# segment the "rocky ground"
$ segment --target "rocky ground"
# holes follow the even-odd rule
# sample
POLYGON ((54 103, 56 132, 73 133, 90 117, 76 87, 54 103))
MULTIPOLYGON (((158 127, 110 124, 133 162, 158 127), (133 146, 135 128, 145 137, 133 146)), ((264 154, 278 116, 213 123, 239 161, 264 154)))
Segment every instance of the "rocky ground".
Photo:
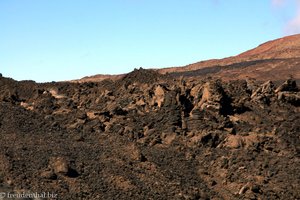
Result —
POLYGON ((50 192, 57 195, 57 199, 226 199, 300 199, 300 91, 294 80, 288 80, 279 84, 269 81, 262 83, 251 79, 226 82, 210 78, 177 78, 170 75, 162 75, 152 71, 140 69, 127 74, 124 78, 114 81, 107 80, 95 83, 50 83, 40 84, 30 81, 18 82, 4 77, 0 77, 0 192, 30 193, 39 192, 50 192))

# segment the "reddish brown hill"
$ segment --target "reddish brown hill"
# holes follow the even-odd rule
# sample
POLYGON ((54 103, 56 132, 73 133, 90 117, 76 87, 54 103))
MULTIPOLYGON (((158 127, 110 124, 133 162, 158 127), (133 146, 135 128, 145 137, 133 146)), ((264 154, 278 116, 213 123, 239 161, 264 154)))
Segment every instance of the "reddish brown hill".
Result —
POLYGON ((200 62, 177 68, 167 68, 159 70, 160 73, 175 73, 183 75, 188 72, 189 76, 206 75, 210 74, 225 79, 243 79, 246 77, 250 77, 262 80, 271 79, 279 80, 287 78, 292 75, 295 79, 300 79, 300 34, 293 35, 267 42, 258 46, 258 47, 235 56, 222 59, 216 59, 200 62))
POLYGON ((98 82, 106 79, 117 80, 124 77, 125 75, 126 74, 112 75, 107 75, 109 74, 105 75, 99 74, 98 75, 90 76, 83 77, 82 79, 71 81, 74 82, 98 82))
POLYGON ((237 56, 240 58, 257 59, 262 59, 283 58, 293 58, 300 57, 300 34, 296 35, 294 35, 282 38, 267 42, 258 46, 257 48, 247 51, 237 56))
MULTIPOLYGON (((293 35, 267 42, 258 46, 258 47, 235 56, 222 59, 214 59, 195 63, 180 67, 174 67, 159 69, 156 70, 162 74, 169 73, 182 76, 197 76, 212 75, 226 80, 231 79, 243 79, 247 77, 255 78, 261 80, 271 79, 278 80, 285 79, 292 76, 296 79, 300 79, 300 34, 293 35)), ((114 79, 119 79, 125 75, 95 75, 97 76, 86 77, 79 80, 80 82, 93 81, 100 81, 107 78, 114 79)))

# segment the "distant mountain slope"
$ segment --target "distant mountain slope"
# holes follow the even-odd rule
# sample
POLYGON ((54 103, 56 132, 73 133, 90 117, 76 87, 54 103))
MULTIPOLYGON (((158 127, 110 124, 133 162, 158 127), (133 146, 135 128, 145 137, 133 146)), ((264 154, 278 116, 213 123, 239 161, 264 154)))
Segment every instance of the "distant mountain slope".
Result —
POLYGON ((247 51, 239 55, 237 56, 241 58, 256 59, 261 59, 282 58, 295 58, 300 57, 300 34, 296 35, 293 35, 267 42, 258 46, 257 48, 247 51))
MULTIPOLYGON (((243 79, 247 77, 255 78, 261 80, 271 79, 278 80, 282 80, 292 76, 296 79, 300 79, 300 34, 285 37, 264 43, 255 48, 235 56, 222 59, 214 59, 195 63, 180 67, 174 67, 159 69, 156 70, 162 74, 168 73, 178 76, 187 76, 191 77, 196 76, 203 76, 212 75, 226 80, 231 79, 243 79)), ((119 79, 125 75, 95 75, 97 76, 86 77, 79 80, 80 82, 91 81, 100 81, 106 78, 115 79, 119 79)))
POLYGON ((106 79, 117 80, 125 76, 125 74, 114 75, 110 75, 106 74, 105 75, 99 74, 97 75, 83 77, 82 79, 76 80, 71 81, 74 82, 98 82, 106 79))

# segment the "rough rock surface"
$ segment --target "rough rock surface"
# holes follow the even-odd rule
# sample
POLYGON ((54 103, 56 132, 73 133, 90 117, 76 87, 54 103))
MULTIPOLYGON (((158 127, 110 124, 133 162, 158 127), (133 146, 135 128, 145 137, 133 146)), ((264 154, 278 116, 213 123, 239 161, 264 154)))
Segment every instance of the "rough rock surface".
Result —
POLYGON ((289 80, 281 85, 275 84, 270 81, 263 83, 246 80, 226 82, 213 79, 190 79, 174 78, 151 71, 140 69, 133 72, 116 81, 105 80, 97 83, 53 83, 37 84, 31 81, 18 82, 4 77, 0 77, 0 191, 16 191, 51 192, 58 194, 58 199, 228 199, 300 199, 300 125, 299 90, 295 82, 289 80))

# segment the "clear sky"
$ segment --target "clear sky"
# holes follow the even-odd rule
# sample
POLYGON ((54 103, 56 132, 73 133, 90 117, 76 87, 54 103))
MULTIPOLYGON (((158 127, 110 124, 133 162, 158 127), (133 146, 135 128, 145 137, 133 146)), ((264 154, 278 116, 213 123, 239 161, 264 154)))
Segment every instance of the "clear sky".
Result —
POLYGON ((157 68, 184 65, 207 59, 221 58, 238 54, 269 40, 300 32, 300 0, 149 0, 0 0, 0 73, 18 80, 34 80, 38 82, 55 81, 77 79, 88 75, 103 74, 115 74, 129 72, 135 68, 157 68))

